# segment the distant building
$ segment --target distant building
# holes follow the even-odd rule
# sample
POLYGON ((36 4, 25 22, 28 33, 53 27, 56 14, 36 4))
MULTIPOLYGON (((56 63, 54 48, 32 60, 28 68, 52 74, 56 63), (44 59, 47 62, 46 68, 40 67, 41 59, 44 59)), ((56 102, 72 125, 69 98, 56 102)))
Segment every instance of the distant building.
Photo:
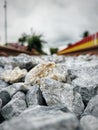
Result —
POLYGON ((40 55, 40 54, 37 50, 33 49, 31 50, 33 51, 28 51, 27 48, 28 50, 27 46, 23 46, 17 43, 7 43, 7 45, 5 46, 0 46, 0 56, 11 56, 9 55, 15 56, 21 54, 19 53, 24 53, 30 55, 40 55))
MULTIPOLYGON (((77 52, 78 54, 78 50, 79 51, 83 52, 84 49, 84 51, 89 50, 95 48, 95 49, 98 48, 98 32, 85 38, 80 41, 77 42, 71 45, 66 48, 64 48, 64 49, 57 52, 58 55, 63 55, 72 54, 70 53, 74 54, 74 52, 77 52)), ((96 52, 97 54, 98 49, 96 52)))
POLYGON ((7 43, 6 47, 7 45, 7 47, 20 50, 25 51, 27 50, 27 46, 23 46, 18 43, 7 43))

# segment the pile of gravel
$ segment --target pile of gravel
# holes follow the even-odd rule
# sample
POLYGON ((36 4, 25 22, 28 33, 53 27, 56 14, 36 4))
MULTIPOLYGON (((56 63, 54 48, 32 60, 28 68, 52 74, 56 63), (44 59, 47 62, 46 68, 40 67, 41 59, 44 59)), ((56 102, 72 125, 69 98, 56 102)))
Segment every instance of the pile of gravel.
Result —
POLYGON ((81 55, 77 57, 69 57, 53 55, 54 56, 32 56, 21 54, 22 55, 7 57, 0 57, 0 130, 98 130, 98 57, 96 56, 85 55, 85 56, 81 55))

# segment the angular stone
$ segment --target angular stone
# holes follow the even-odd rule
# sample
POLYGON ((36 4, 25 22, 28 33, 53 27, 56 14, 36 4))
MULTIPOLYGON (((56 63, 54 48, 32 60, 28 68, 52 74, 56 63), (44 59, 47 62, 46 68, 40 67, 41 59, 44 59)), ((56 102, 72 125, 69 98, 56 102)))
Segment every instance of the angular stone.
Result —
MULTIPOLYGON (((87 62, 88 61, 84 62, 85 61, 78 63, 76 62, 74 66, 73 65, 71 69, 70 67, 71 76, 72 75, 83 78, 85 80, 86 78, 88 82, 89 78, 93 78, 92 82, 94 80, 93 84, 94 83, 98 83, 96 79, 96 76, 98 76, 98 62, 97 61, 93 61, 89 62, 91 61, 87 62)), ((78 61, 77 59, 76 61, 78 61)))
POLYGON ((30 88, 26 95, 26 99, 28 106, 35 105, 47 105, 44 98, 43 97, 42 93, 40 89, 39 85, 34 85, 34 86, 30 88))
MULTIPOLYGON (((0 107, 2 110, 8 103, 12 101, 14 102, 16 100, 21 100, 25 101, 25 99, 24 92, 26 95, 27 93, 26 98, 28 98, 28 104, 29 108, 21 113, 17 118, 13 118, 11 116, 8 119, 12 118, 11 120, 5 121, 4 120, 4 116, 3 118, 0 112, 0 121, 3 125, 0 125, 0 130, 18 130, 16 129, 33 130, 31 129, 37 130, 41 129, 46 130, 74 130, 72 129, 79 130, 81 130, 77 127, 73 128, 73 124, 70 120, 71 116, 69 116, 69 120, 65 120, 65 116, 64 120, 61 119, 66 113, 70 115, 69 111, 73 112, 78 116, 82 115, 83 109, 83 103, 84 101, 85 105, 86 108, 84 112, 83 116, 81 120, 82 130, 96 130, 98 129, 97 125, 98 123, 97 119, 98 115, 97 102, 97 98, 91 102, 92 98, 93 97, 98 94, 98 56, 93 56, 85 55, 87 56, 70 57, 60 56, 62 57, 54 56, 30 56, 23 54, 15 57, 0 57, 0 92, 5 91, 12 99, 13 100, 7 102, 2 108, 2 100, 0 97, 0 107), (5 85, 7 83, 1 79, 1 76, 5 70, 10 70, 12 71, 15 66, 19 66, 21 69, 24 68, 28 70, 29 70, 40 63, 41 65, 44 64, 48 64, 48 62, 54 62, 55 66, 51 69, 50 68, 48 72, 47 66, 45 70, 44 67, 40 67, 40 69, 44 71, 38 71, 37 76, 36 77, 36 73, 31 74, 31 81, 32 79, 35 81, 31 82, 26 82, 21 84, 5 85), (44 107, 37 107, 39 108, 33 106, 38 104, 43 105, 43 100, 45 100, 47 107, 43 106, 44 107), (53 106, 54 104, 58 104, 62 105, 63 103, 64 108, 62 107, 53 106), (61 82, 66 82, 70 84, 65 84, 61 82), (82 103, 81 97, 82 95, 83 101, 82 103), (71 128, 68 123, 71 123, 71 128), (42 77, 38 75, 42 74, 42 76, 42 77), (63 126, 63 121, 65 122, 63 126), (45 75, 44 77, 43 75, 44 73, 45 75), (68 124, 67 126, 64 125, 68 124), (20 99, 17 98, 20 97, 20 99), (55 64, 58 63, 60 64, 55 64), (66 73, 65 75, 63 74, 66 73), (72 80, 67 80, 70 79, 72 80)), ((14 108, 15 112, 17 111, 14 108)))
POLYGON ((81 127, 82 125, 82 130, 98 130, 98 118, 95 117, 90 115, 89 115, 82 117, 82 119, 80 121, 81 127))
POLYGON ((97 95, 91 99, 87 105, 87 106, 83 114, 83 116, 88 115, 92 115, 96 117, 98 117, 98 95, 97 95))
POLYGON ((19 97, 15 96, 17 97, 13 96, 15 97, 7 104, 1 109, 1 113, 4 118, 5 119, 9 119, 13 117, 13 116, 17 116, 21 114, 19 113, 22 113, 27 107, 25 100, 25 95, 23 94, 20 95, 19 93, 17 94, 21 96, 19 97))
POLYGON ((52 79, 49 79, 45 78, 41 80, 40 83, 40 88, 42 92, 42 94, 47 104, 47 105, 52 106, 50 105, 55 105, 61 103, 59 104, 64 104, 70 111, 75 113, 78 116, 80 116, 82 113, 84 109, 84 105, 82 101, 81 95, 79 93, 75 92, 74 91, 73 85, 72 87, 70 84, 64 84, 59 82, 52 79))
MULTIPOLYGON (((5 120, 2 116, 0 112, 0 123, 3 123, 5 120)), ((0 129, 1 130, 1 127, 0 129)))
POLYGON ((2 99, 0 99, 0 110, 2 106, 2 99))
POLYGON ((1 74, 4 72, 4 68, 0 67, 0 80, 2 86, 1 74))
POLYGON ((60 56, 56 55, 48 55, 46 56, 41 56, 41 57, 44 61, 45 62, 50 62, 59 63, 63 63, 65 60, 65 56, 59 55, 60 56))
POLYGON ((87 79, 87 75, 85 79, 81 78, 76 78, 72 83, 73 87, 74 85, 76 90, 77 91, 81 94, 83 101, 85 104, 86 106, 88 102, 93 96, 94 96, 98 94, 98 84, 96 83, 95 85, 92 79, 91 81, 91 78, 87 79))
POLYGON ((4 82, 6 81, 0 80, 0 89, 4 88, 8 86, 8 83, 4 82))
POLYGON ((47 114, 52 114, 53 113, 54 115, 55 112, 66 113, 70 113, 70 111, 66 108, 68 107, 66 107, 62 104, 58 104, 60 105, 48 106, 44 106, 36 105, 32 105, 32 106, 28 108, 22 113, 21 114, 20 116, 23 117, 36 116, 34 117, 44 116, 44 114, 49 115, 47 114))
POLYGON ((13 59, 17 65, 21 68, 24 68, 28 70, 29 69, 33 67, 34 66, 31 60, 30 59, 32 58, 28 55, 25 54, 21 54, 15 57, 13 57, 13 59))
POLYGON ((83 101, 87 106, 88 101, 94 96, 98 94, 98 64, 97 62, 95 63, 96 62, 92 63, 91 61, 91 64, 89 63, 85 65, 77 66, 79 67, 72 70, 69 71, 71 71, 71 75, 75 76, 77 77, 73 80, 72 80, 71 84, 76 87, 78 91, 81 95, 83 99, 83 101))
POLYGON ((63 82, 66 82, 68 73, 67 72, 66 67, 63 65, 56 65, 55 63, 51 62, 47 63, 43 63, 36 66, 31 70, 27 73, 25 80, 26 83, 31 83, 33 85, 37 83, 38 83, 41 78, 48 77, 55 80, 63 82))
POLYGON ((4 91, 8 92, 11 97, 16 93, 19 91, 27 92, 28 88, 27 85, 21 82, 17 83, 15 83, 3 89, 3 91, 4 91))
POLYGON ((6 67, 4 66, 9 67, 10 65, 11 68, 16 66, 15 65, 15 64, 13 60, 8 57, 0 57, 0 66, 4 68, 6 67))
POLYGON ((19 67, 17 67, 12 70, 7 70, 2 73, 1 78, 3 80, 7 82, 14 83, 19 81, 24 77, 26 77, 24 76, 28 73, 27 72, 24 68, 22 71, 19 67))
POLYGON ((96 59, 86 60, 84 55, 84 58, 80 58, 80 59, 77 57, 65 57, 65 62, 63 63, 67 65, 65 66, 69 69, 71 69, 73 74, 81 76, 80 75, 83 73, 81 72, 86 72, 87 70, 87 73, 92 71, 90 70, 94 68, 95 68, 95 71, 98 64, 98 56, 96 59), (81 73, 78 73, 79 72, 81 73))
POLYGON ((30 70, 31 69, 35 66, 38 65, 38 64, 43 62, 40 57, 36 56, 30 56, 25 54, 21 54, 15 57, 12 57, 12 61, 13 59, 14 61, 17 65, 18 66, 22 69, 25 68, 26 70, 30 70))
POLYGON ((20 99, 21 99, 25 100, 26 98, 24 93, 20 91, 18 91, 14 96, 13 94, 12 100, 17 98, 20 99))
POLYGON ((34 106, 36 107, 30 108, 25 111, 18 117, 6 122, 2 123, 0 126, 1 129, 0 130, 77 130, 79 127, 79 123, 77 119, 74 114, 69 113, 65 113, 59 110, 56 110, 52 108, 43 107, 37 106, 38 107, 34 106))
POLYGON ((8 92, 4 91, 1 91, 0 94, 0 98, 1 104, 0 102, 1 106, 2 107, 8 103, 11 99, 11 98, 8 92))

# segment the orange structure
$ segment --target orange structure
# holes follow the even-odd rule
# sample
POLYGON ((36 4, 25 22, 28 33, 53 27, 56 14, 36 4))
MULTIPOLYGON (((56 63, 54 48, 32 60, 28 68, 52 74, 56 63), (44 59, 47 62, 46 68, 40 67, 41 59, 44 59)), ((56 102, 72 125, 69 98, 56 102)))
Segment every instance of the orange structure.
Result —
POLYGON ((24 50, 20 49, 22 50, 13 48, 12 47, 0 46, 0 56, 16 56, 22 53, 24 53, 30 55, 41 55, 35 50, 33 48, 31 52, 26 50, 24 50))
POLYGON ((93 52, 94 52, 98 53, 98 31, 97 33, 87 37, 76 43, 62 50, 57 52, 58 55, 62 55, 75 54, 76 53, 77 55, 79 51, 81 53, 84 52, 88 52, 86 53, 90 52, 88 53, 93 52), (95 50, 97 51, 94 51, 95 50))

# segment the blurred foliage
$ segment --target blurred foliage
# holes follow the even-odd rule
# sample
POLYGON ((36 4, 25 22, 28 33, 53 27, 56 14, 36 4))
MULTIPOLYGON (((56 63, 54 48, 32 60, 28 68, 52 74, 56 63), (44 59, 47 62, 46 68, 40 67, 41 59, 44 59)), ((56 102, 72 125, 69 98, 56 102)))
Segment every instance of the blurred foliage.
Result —
POLYGON ((42 34, 38 34, 34 32, 34 33, 31 34, 33 35, 28 35, 24 33, 22 35, 18 40, 21 44, 22 45, 24 45, 25 42, 27 42, 27 45, 28 51, 32 51, 32 49, 38 50, 37 51, 41 54, 46 54, 43 50, 43 43, 45 43, 47 42, 42 39, 43 35, 42 34))
POLYGON ((72 43, 68 43, 68 47, 72 45, 72 43))
POLYGON ((22 34, 22 35, 18 40, 19 43, 21 43, 21 45, 25 45, 23 44, 27 41, 28 35, 25 33, 22 34))
POLYGON ((58 49, 59 48, 50 48, 50 53, 51 55, 57 53, 58 49))
POLYGON ((88 37, 90 35, 89 31, 85 31, 83 34, 83 38, 88 37))
POLYGON ((39 53, 44 54, 45 54, 42 49, 43 49, 43 45, 42 44, 47 42, 42 39, 42 35, 40 34, 33 33, 33 35, 30 35, 27 40, 28 46, 28 50, 31 51, 33 50, 31 49, 34 49, 38 51, 39 53))

